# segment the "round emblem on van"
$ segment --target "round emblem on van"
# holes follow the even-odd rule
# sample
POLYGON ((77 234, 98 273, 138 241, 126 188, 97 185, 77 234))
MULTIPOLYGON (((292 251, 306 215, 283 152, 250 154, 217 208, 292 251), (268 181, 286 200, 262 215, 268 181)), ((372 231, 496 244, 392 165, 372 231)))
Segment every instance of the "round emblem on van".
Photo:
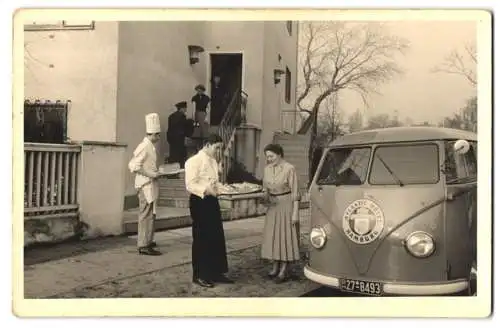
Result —
POLYGON ((353 242, 359 244, 367 244, 372 242, 380 236, 384 228, 384 217, 381 209, 374 201, 367 199, 353 201, 346 209, 343 215, 343 230, 346 236, 353 242))

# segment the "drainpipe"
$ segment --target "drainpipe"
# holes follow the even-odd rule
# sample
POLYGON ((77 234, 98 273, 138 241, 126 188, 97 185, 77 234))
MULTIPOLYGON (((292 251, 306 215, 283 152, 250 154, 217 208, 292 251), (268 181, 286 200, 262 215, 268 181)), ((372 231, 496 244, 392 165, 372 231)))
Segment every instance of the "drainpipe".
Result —
MULTIPOLYGON (((297 134, 297 115, 300 115, 300 112, 297 111, 297 95, 298 73, 299 69, 298 68, 298 49, 299 29, 300 21, 296 21, 295 46, 296 53, 295 56, 295 77, 294 98, 294 108, 295 112, 294 119, 294 124, 293 135, 297 134)), ((292 34, 293 32, 293 24, 292 26, 292 34)))

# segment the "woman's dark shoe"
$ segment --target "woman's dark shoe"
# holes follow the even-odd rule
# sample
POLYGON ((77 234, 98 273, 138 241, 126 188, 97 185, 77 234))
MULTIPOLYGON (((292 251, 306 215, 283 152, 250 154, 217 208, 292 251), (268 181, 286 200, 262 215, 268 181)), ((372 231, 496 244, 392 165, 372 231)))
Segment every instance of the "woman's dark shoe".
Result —
POLYGON ((157 250, 152 249, 151 247, 146 247, 148 248, 139 248, 139 250, 138 250, 140 255, 158 256, 162 254, 162 253, 157 250))
POLYGON ((193 278, 193 283, 194 283, 202 287, 210 288, 214 287, 213 283, 210 282, 206 280, 199 278, 195 278, 194 280, 193 278))
POLYGON ((267 277, 271 279, 276 278, 278 274, 278 272, 271 272, 267 274, 267 277))

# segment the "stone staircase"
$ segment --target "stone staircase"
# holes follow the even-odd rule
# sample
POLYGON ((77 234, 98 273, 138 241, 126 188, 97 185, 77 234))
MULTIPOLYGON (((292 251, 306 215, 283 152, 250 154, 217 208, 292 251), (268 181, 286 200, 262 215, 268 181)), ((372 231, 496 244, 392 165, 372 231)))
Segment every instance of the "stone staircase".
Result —
POLYGON ((158 201, 158 205, 168 207, 185 208, 189 208, 189 196, 185 186, 184 175, 180 174, 174 178, 162 178, 159 180, 160 192, 160 197, 158 201))
MULTIPOLYGON (((155 230, 160 230, 176 228, 191 225, 191 220, 189 212, 189 196, 185 187, 184 174, 180 174, 174 177, 164 177, 159 180, 160 188, 160 195, 158 203, 157 216, 155 223, 155 230)), ((309 166, 308 157, 309 135, 275 133, 273 142, 280 144, 284 148, 285 159, 291 163, 296 168, 299 181, 299 186, 302 196, 302 201, 299 208, 309 208, 308 188, 308 172, 309 166)), ((242 199, 237 201, 224 200, 223 203, 228 203, 228 206, 221 206, 222 215, 224 221, 262 215, 263 213, 254 199, 242 199)), ((231 131, 220 131, 225 133, 226 146, 222 154, 224 170, 223 175, 226 174, 230 163, 231 157, 235 156, 234 129, 234 125, 231 131)), ((124 228, 127 233, 137 233, 137 218, 138 210, 134 209, 125 212, 124 219, 124 228)), ((219 130, 218 127, 210 127, 213 132, 219 130)))

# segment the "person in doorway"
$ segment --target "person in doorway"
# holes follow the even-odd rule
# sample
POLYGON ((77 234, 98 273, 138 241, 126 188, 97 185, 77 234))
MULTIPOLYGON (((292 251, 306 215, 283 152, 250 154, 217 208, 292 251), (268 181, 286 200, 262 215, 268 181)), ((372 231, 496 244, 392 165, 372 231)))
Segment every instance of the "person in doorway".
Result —
POLYGON ((212 80, 212 97, 211 106, 210 121, 211 125, 219 125, 223 118, 226 110, 229 105, 229 99, 228 86, 222 82, 220 76, 215 75, 212 80))
POLYGON ((295 167, 283 159, 283 148, 277 144, 270 144, 265 147, 264 151, 266 158, 267 164, 264 170, 263 184, 267 209, 265 220, 263 235, 263 241, 261 249, 261 258, 273 261, 273 267, 267 277, 274 279, 276 283, 281 283, 289 278, 289 267, 291 263, 300 259, 299 244, 300 233, 299 220, 299 209, 300 195, 298 185, 298 180, 295 167))
POLYGON ((137 192, 139 200, 138 234, 137 245, 139 254, 144 255, 161 255, 161 252, 155 249, 156 244, 153 240, 154 232, 154 222, 156 214, 156 203, 158 198, 159 190, 157 179, 159 175, 158 171, 156 150, 155 145, 160 139, 160 133, 161 133, 159 116, 155 112, 145 116, 146 126, 146 136, 134 151, 133 156, 128 165, 130 171, 135 174, 135 188, 137 192))
POLYGON ((217 197, 218 189, 221 185, 219 181, 219 167, 215 158, 217 153, 221 151, 223 145, 221 136, 212 133, 205 141, 204 146, 198 153, 188 159, 185 166, 185 180, 186 188, 190 195, 189 202, 189 207, 192 220, 192 254, 193 282, 203 287, 213 287, 215 283, 234 283, 225 274, 228 270, 226 247, 220 207, 217 197))
POLYGON ((191 98, 191 101, 194 105, 195 113, 194 117, 196 124, 196 126, 200 126, 206 120, 208 103, 210 103, 210 98, 205 94, 206 88, 200 84, 195 87, 196 94, 191 98))
POLYGON ((187 156, 187 152, 185 142, 186 134, 187 132, 188 122, 186 117, 187 103, 186 101, 182 101, 175 105, 177 109, 176 112, 172 113, 168 118, 167 141, 169 145, 169 156, 168 163, 179 163, 181 168, 184 168, 184 164, 187 156))

